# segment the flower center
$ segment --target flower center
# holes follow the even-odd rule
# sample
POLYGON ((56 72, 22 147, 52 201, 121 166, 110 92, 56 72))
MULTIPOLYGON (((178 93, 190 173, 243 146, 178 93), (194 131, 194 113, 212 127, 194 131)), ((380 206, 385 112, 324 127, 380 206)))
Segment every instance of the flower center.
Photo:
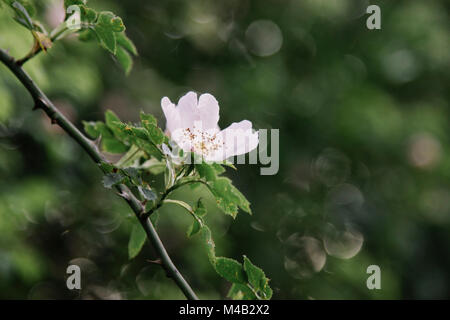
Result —
POLYGON ((214 155, 216 151, 222 149, 224 144, 222 137, 219 135, 217 130, 205 130, 194 125, 192 128, 186 128, 182 130, 180 138, 181 145, 189 145, 190 151, 195 153, 206 157, 210 157, 214 155))

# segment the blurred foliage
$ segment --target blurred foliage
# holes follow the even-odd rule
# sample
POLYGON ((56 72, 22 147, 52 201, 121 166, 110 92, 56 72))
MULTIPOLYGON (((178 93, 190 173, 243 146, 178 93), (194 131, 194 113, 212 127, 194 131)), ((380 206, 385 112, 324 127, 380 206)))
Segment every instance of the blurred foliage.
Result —
MULTIPOLYGON (((136 122, 142 109, 163 121, 160 98, 167 95, 174 100, 189 90, 213 93, 221 105, 221 127, 244 118, 251 120, 257 128, 280 128, 280 172, 275 176, 260 176, 258 165, 238 165, 239 170, 226 173, 252 203, 253 216, 241 215, 233 223, 216 209, 214 200, 203 188, 195 192, 203 197, 209 213, 207 218, 221 255, 237 258, 245 254, 270 277, 275 299, 347 299, 450 298, 450 146, 449 135, 450 53, 449 2, 444 0, 369 1, 382 9, 382 30, 369 32, 366 26, 368 0, 189 1, 100 1, 90 1, 94 10, 110 10, 121 17, 140 55, 128 76, 94 43, 80 43, 75 37, 56 42, 48 52, 39 54, 24 67, 61 110, 82 129, 82 120, 101 121, 105 110, 112 109, 122 120, 136 122), (382 290, 368 290, 366 268, 373 263, 382 267, 382 290)), ((115 195, 102 187, 101 174, 79 147, 41 113, 31 112, 32 101, 4 66, 0 66, 0 298, 79 298, 178 299, 184 296, 159 267, 147 262, 156 257, 148 244, 134 260, 128 260, 128 239, 135 222, 129 208, 115 195), (66 267, 73 262, 82 267, 82 292, 71 292, 65 287, 66 267)), ((173 259, 201 298, 224 298, 230 286, 217 276, 205 257, 200 239, 185 237, 190 220, 177 206, 162 207, 158 230, 173 259)), ((25 28, 13 22, 10 13, 0 7, 0 46, 18 58, 25 56, 33 46, 33 38, 25 28)), ((61 1, 37 1, 36 13, 50 31, 64 19, 61 1)), ((188 188, 177 191, 177 197, 192 203, 195 199, 188 188)))

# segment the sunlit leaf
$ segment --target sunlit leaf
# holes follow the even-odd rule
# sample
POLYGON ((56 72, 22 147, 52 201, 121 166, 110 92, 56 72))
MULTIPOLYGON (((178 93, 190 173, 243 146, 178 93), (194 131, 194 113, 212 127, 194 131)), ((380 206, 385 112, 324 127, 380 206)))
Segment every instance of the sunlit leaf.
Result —
POLYGON ((228 178, 220 177, 209 183, 212 192, 216 199, 218 205, 225 213, 231 215, 234 219, 238 212, 238 206, 241 201, 240 197, 234 193, 232 187, 231 182, 228 178))
POLYGON ((98 17, 97 24, 105 26, 111 29, 111 31, 116 32, 122 32, 126 29, 121 18, 117 16, 113 13, 109 11, 103 11, 98 14, 98 17))
POLYGON ((116 54, 116 37, 114 32, 109 26, 101 25, 96 25, 94 29, 99 41, 101 45, 113 54, 116 54))
POLYGON ((272 295, 272 290, 268 284, 269 280, 265 275, 264 271, 258 267, 253 264, 245 255, 244 257, 244 269, 248 277, 248 281, 251 285, 259 294, 262 298, 266 299, 270 299, 272 295))
POLYGON ((116 50, 116 56, 117 60, 124 70, 127 75, 129 74, 132 68, 133 62, 133 60, 129 53, 121 47, 119 45, 116 50))
POLYGON ((132 41, 133 40, 129 39, 125 33, 126 32, 122 32, 116 34, 117 43, 125 49, 132 53, 134 55, 138 55, 138 53, 136 47, 132 41))
POLYGON ((207 180, 208 181, 212 181, 216 180, 217 174, 217 172, 215 168, 211 165, 204 162, 200 164, 195 164, 195 168, 199 174, 201 178, 203 178, 207 180))
POLYGON ((224 257, 217 257, 216 259, 215 268, 218 274, 227 280, 233 283, 240 283, 244 284, 247 282, 246 275, 243 268, 242 264, 237 261, 236 260, 224 257))
POLYGON ((152 142, 157 145, 161 144, 166 141, 166 137, 163 131, 157 126, 157 122, 156 120, 152 115, 141 112, 140 115, 142 126, 147 130, 148 134, 149 137, 152 142))
POLYGON ((83 121, 84 129, 84 130, 91 138, 95 139, 99 137, 101 133, 99 129, 98 128, 98 123, 100 122, 93 122, 83 121))

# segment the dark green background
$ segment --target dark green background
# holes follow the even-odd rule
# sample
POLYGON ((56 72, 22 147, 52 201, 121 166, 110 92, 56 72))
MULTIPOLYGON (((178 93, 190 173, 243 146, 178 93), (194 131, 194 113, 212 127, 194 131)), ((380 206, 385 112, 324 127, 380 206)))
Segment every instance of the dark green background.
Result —
MULTIPOLYGON (((108 54, 94 43, 82 43, 73 37, 56 43, 48 54, 41 54, 27 64, 25 68, 60 109, 81 128, 81 120, 102 120, 105 109, 112 109, 124 120, 137 121, 139 109, 155 115, 165 126, 159 100, 165 95, 175 101, 188 90, 213 93, 221 105, 220 127, 249 118, 256 128, 278 128, 280 132, 280 170, 276 176, 260 176, 259 166, 243 165, 226 173, 252 203, 253 217, 242 212, 234 222, 215 208, 213 200, 208 197, 209 219, 220 255, 240 259, 244 253, 267 272, 276 299, 422 299, 450 297, 450 218, 449 79, 450 53, 449 1, 369 1, 382 7, 382 29, 371 31, 366 28, 365 0, 174 1, 89 1, 95 9, 113 11, 124 19, 129 37, 135 42, 140 54, 128 78, 108 54), (368 290, 366 268, 373 264, 380 266, 382 290, 368 290), (280 39, 279 28, 283 46, 272 55, 260 57, 261 49, 280 39), (255 34, 249 26, 264 26, 260 20, 272 21, 267 30, 255 34), (344 259, 356 251, 362 239, 362 248, 355 257, 344 259)), ((148 244, 137 258, 129 262, 127 251, 128 236, 135 221, 128 207, 110 191, 102 188, 100 172, 81 149, 39 112, 32 112, 32 100, 4 66, 0 68, 0 298, 178 299, 184 296, 160 268, 145 261, 156 257, 148 244), (82 292, 71 292, 65 288, 66 267, 73 262, 82 266, 82 292)), ((176 264, 201 298, 224 298, 229 285, 214 272, 198 239, 187 239, 185 233, 190 221, 181 210, 169 205, 162 209, 158 230, 176 264)), ((0 9, 0 46, 18 58, 26 54, 33 43, 29 32, 12 20, 6 9, 0 9)), ((49 30, 55 13, 54 1, 39 1, 39 15, 49 30)), ((198 196, 187 188, 174 195, 189 201, 198 196)))

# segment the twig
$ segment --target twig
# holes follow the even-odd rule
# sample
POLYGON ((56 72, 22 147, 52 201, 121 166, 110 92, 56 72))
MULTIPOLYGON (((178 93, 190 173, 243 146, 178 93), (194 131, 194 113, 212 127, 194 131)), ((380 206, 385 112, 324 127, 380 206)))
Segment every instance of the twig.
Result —
MULTIPOLYGON (((17 64, 16 60, 5 51, 0 48, 0 60, 17 78, 28 91, 34 100, 35 108, 40 108, 49 116, 52 122, 57 124, 68 134, 88 153, 92 160, 98 164, 104 161, 102 156, 94 142, 85 137, 54 105, 23 69, 17 64)), ((199 299, 173 263, 158 235, 153 225, 150 221, 147 216, 142 217, 142 214, 145 210, 140 202, 125 185, 118 185, 117 190, 120 195, 127 195, 122 197, 130 206, 144 229, 148 238, 160 257, 164 268, 182 291, 187 298, 193 300, 199 299)))

